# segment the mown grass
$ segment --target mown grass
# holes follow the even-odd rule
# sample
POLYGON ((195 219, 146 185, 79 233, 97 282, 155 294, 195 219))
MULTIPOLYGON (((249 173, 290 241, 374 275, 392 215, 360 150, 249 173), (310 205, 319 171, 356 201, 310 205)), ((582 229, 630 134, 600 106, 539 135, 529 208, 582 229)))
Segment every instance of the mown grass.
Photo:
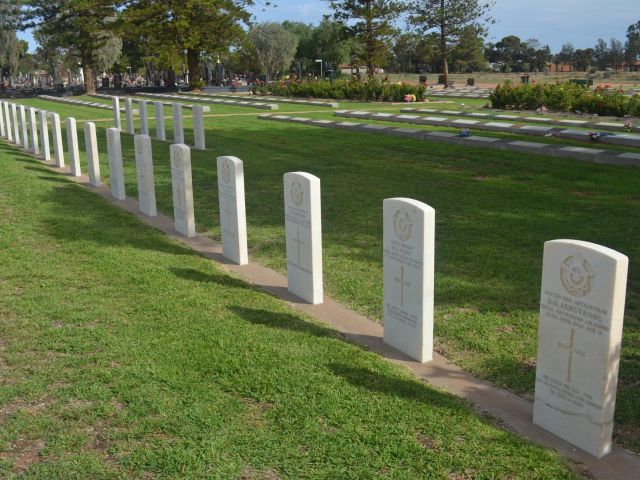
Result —
MULTIPOLYGON (((412 197, 437 209, 436 254, 435 330, 438 351, 474 374, 524 395, 531 395, 534 383, 538 308, 543 242, 559 238, 573 238, 602 244, 628 255, 631 261, 616 417, 616 439, 622 445, 640 452, 640 404, 635 400, 640 392, 640 270, 634 267, 640 258, 637 234, 640 217, 640 182, 636 168, 608 166, 540 156, 430 143, 367 133, 357 133, 258 120, 243 107, 214 107, 212 113, 230 115, 207 118, 207 152, 192 151, 196 221, 198 229, 219 240, 215 161, 217 155, 236 155, 245 162, 250 254, 255 260, 284 273, 285 259, 282 176, 287 171, 305 170, 321 178, 325 285, 328 294, 372 318, 382 319, 382 199, 397 196, 412 197)), ((154 142, 154 157, 159 209, 172 213, 168 143, 154 142)), ((136 195, 134 158, 131 137, 122 134, 128 195, 136 195)), ((281 112, 308 112, 305 116, 330 116, 332 112, 315 113, 312 107, 282 105, 281 112)), ((108 172, 103 133, 100 137, 103 172, 108 172)), ((193 142, 188 117, 185 123, 187 142, 193 142)), ((78 108, 55 107, 66 116, 78 108)), ((82 115, 96 115, 82 107, 82 115)))
POLYGON ((416 479, 576 479, 578 469, 555 454, 496 427, 457 398, 421 383, 403 370, 346 341, 331 330, 288 308, 286 304, 221 271, 218 267, 89 192, 44 167, 26 155, 0 143, 0 477, 40 479, 174 478, 205 479, 416 479))

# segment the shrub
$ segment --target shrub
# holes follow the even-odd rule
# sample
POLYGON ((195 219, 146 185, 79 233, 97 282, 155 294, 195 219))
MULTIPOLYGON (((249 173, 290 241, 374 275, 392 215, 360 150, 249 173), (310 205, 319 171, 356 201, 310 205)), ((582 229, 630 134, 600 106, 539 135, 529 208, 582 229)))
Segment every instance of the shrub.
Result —
POLYGON ((621 117, 627 115, 640 116, 640 95, 626 97, 622 91, 600 86, 593 90, 571 83, 543 84, 524 84, 514 85, 507 83, 497 86, 490 96, 490 101, 493 108, 507 109, 532 110, 545 107, 552 111, 567 112, 578 110, 585 113, 621 117))
POLYGON ((383 83, 376 79, 371 79, 365 82, 361 82, 354 80, 316 81, 284 82, 256 86, 251 89, 254 94, 293 97, 345 99, 367 101, 402 102, 406 95, 415 95, 417 101, 424 100, 426 89, 423 85, 419 85, 408 83, 383 83))

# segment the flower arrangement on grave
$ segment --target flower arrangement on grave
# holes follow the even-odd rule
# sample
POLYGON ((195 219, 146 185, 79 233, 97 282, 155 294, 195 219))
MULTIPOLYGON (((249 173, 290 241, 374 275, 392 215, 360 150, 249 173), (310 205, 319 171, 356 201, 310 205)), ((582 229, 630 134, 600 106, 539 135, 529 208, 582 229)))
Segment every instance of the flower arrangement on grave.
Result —
POLYGON ((568 112, 576 112, 621 117, 628 115, 633 117, 640 116, 640 94, 628 98, 621 89, 613 88, 609 85, 599 85, 591 91, 579 85, 569 83, 547 84, 524 84, 516 85, 507 82, 497 86, 490 96, 491 107, 512 110, 533 110, 542 109, 537 113, 543 113, 543 107, 549 111, 568 112))
POLYGON ((416 95, 412 94, 408 94, 404 96, 404 102, 411 103, 416 102, 416 95))
POLYGON ((625 132, 631 132, 632 128, 632 121, 630 120, 626 120, 624 123, 624 128, 625 132))

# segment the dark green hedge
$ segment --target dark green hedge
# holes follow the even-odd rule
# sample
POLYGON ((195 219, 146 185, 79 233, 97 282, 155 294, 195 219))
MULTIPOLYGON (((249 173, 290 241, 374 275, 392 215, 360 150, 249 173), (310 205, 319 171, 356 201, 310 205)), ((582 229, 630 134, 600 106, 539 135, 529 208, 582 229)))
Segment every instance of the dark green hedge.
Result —
POLYGON ((361 82, 353 80, 317 81, 287 82, 274 83, 253 87, 252 92, 259 95, 270 95, 290 97, 298 97, 322 99, 322 98, 342 100, 342 99, 368 101, 403 102, 406 95, 415 95, 417 101, 423 101, 426 89, 423 85, 404 83, 383 83, 376 79, 371 79, 365 82, 361 82))

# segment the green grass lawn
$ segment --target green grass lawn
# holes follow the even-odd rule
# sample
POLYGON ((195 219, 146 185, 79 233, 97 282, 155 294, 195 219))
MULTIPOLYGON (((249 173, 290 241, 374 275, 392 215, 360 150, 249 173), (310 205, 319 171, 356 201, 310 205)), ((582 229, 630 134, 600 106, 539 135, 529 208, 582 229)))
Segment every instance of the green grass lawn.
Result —
MULTIPOLYGON (((382 200, 400 195, 423 201, 436 209, 436 254, 435 329, 437 350, 472 373, 525 396, 532 393, 534 384, 538 310, 543 243, 550 239, 573 238, 605 245, 630 256, 630 270, 615 431, 617 442, 640 453, 640 350, 640 270, 634 266, 640 261, 640 244, 636 238, 640 221, 640 179, 637 168, 597 165, 562 159, 425 142, 370 133, 350 132, 259 120, 246 108, 213 106, 212 114, 224 116, 206 118, 208 152, 192 151, 195 208, 197 229, 219 240, 215 158, 219 155, 234 155, 244 160, 250 255, 256 261, 285 273, 285 255, 282 175, 288 171, 304 170, 320 177, 322 184, 322 211, 325 284, 327 294, 374 319, 382 319, 382 200)), ((153 142, 158 209, 172 213, 168 143, 153 142)), ((122 134, 128 195, 136 196, 133 139, 122 134)), ((53 108, 65 115, 111 118, 105 112, 56 104, 53 108)), ((279 110, 327 118, 332 112, 314 113, 314 108, 283 104, 279 110)), ((103 174, 108 173, 104 132, 99 135, 103 174)), ((187 141, 192 143, 191 123, 187 115, 185 123, 187 141)), ((349 108, 380 107, 374 104, 355 104, 349 108)), ((31 104, 53 104, 32 100, 31 104)), ((109 120, 98 126, 112 126, 109 120)))
POLYGON ((556 454, 518 438, 478 416, 463 401, 426 385, 401 369, 344 340, 333 331, 288 308, 286 304, 223 272, 212 262, 179 245, 81 187, 50 171, 28 156, 0 143, 0 436, 0 477, 38 479, 105 478, 175 479, 417 479, 578 479, 579 466, 569 465, 556 454))

